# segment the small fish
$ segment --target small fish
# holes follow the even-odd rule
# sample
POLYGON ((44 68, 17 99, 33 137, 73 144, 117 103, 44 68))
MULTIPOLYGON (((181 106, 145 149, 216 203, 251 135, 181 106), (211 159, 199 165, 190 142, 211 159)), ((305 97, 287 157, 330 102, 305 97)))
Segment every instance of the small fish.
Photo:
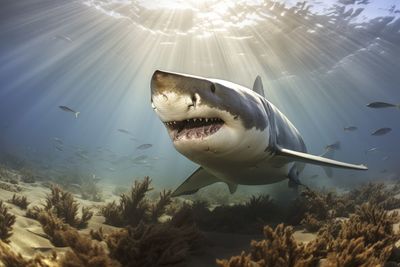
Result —
POLYGON ((372 152, 377 152, 378 150, 378 148, 374 147, 372 148, 370 148, 365 151, 365 154, 372 152))
POLYGON ((390 132, 391 131, 393 130, 390 128, 381 128, 379 129, 378 129, 375 131, 371 133, 371 135, 376 136, 381 136, 386 134, 390 132))
POLYGON ((52 39, 60 39, 68 42, 72 42, 72 39, 68 36, 64 35, 60 34, 62 35, 57 35, 52 39))
POLYGON ((54 137, 53 140, 61 145, 63 145, 63 142, 60 138, 54 137))
POLYGON ((63 151, 63 148, 59 146, 54 146, 57 150, 62 151, 63 151))
POLYGON ((140 155, 142 156, 138 156, 133 159, 133 161, 137 162, 138 161, 142 161, 147 159, 149 157, 145 155, 140 155))
POLYGON ((367 104, 367 107, 374 108, 386 108, 395 107, 400 108, 400 105, 393 104, 384 102, 374 102, 367 104))
POLYGON ((340 148, 340 142, 338 141, 334 143, 326 146, 325 149, 326 150, 339 150, 340 148))
POLYGON ((358 128, 355 126, 347 126, 349 127, 344 127, 344 131, 347 132, 356 131, 358 128))
POLYGON ((381 173, 386 173, 387 171, 387 169, 383 169, 382 171, 381 169, 381 173))
POLYGON ((139 146, 138 145, 137 149, 144 150, 149 148, 152 147, 152 144, 143 144, 139 146))
POLYGON ((129 131, 124 129, 117 129, 119 132, 130 135, 134 135, 129 131))
POLYGON ((385 161, 389 159, 389 156, 386 156, 382 158, 382 161, 385 161))
POLYGON ((60 109, 66 112, 69 112, 74 113, 75 117, 78 118, 78 114, 79 116, 80 112, 75 111, 72 109, 66 106, 59 106, 60 109))
POLYGON ((77 189, 81 189, 81 185, 74 183, 68 185, 72 187, 73 187, 77 189))
POLYGON ((93 182, 98 183, 100 180, 101 182, 101 178, 95 176, 97 175, 93 174, 92 175, 93 182))

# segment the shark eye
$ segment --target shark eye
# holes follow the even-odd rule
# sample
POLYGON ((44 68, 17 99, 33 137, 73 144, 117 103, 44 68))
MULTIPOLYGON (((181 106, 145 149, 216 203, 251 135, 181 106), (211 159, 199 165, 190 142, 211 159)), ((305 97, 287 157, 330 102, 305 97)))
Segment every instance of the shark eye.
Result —
POLYGON ((216 89, 214 84, 211 84, 210 87, 212 93, 216 93, 215 92, 216 89))

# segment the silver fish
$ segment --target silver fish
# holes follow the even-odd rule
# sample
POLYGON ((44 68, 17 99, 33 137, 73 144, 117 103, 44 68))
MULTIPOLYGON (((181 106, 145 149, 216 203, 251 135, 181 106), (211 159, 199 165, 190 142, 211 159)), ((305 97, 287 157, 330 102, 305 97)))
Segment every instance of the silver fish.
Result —
POLYGON ((395 107, 400 108, 400 105, 393 104, 384 102, 374 102, 367 104, 367 107, 374 108, 386 108, 395 107))
POLYGON ((374 147, 372 148, 370 148, 365 151, 365 154, 372 152, 377 152, 378 150, 378 148, 374 147))
POLYGON ((52 39, 58 39, 63 40, 68 42, 72 42, 72 39, 68 36, 61 34, 62 35, 57 35, 52 39))
POLYGON ((136 148, 142 150, 147 149, 153 146, 151 145, 153 144, 144 144, 140 145, 136 148))
POLYGON ((356 126, 347 126, 349 127, 344 127, 344 131, 346 132, 355 131, 358 129, 356 126))
POLYGON ((125 134, 131 135, 133 134, 129 131, 124 129, 117 129, 118 131, 125 134))
POLYGON ((325 149, 326 150, 339 150, 340 148, 340 142, 338 141, 334 143, 326 146, 325 149))
POLYGON ((144 160, 148 158, 148 156, 144 155, 140 155, 142 156, 138 156, 133 159, 134 162, 135 160, 135 162, 144 160))
POLYGON ((390 132, 391 131, 393 130, 390 128, 385 127, 387 128, 382 128, 378 129, 371 133, 371 135, 376 136, 381 136, 386 134, 390 132))
POLYGON ((79 116, 80 112, 78 112, 66 106, 59 106, 60 109, 66 112, 70 112, 74 114, 76 118, 78 118, 78 114, 79 116))

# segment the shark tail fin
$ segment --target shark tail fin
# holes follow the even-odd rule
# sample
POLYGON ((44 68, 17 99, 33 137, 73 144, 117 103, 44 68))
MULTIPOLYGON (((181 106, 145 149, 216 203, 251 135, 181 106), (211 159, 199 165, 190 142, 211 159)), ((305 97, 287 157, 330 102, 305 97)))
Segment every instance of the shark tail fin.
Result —
POLYGON ((75 118, 78 118, 78 114, 79 116, 80 112, 75 112, 74 115, 75 113, 75 118))
MULTIPOLYGON (((331 159, 333 159, 334 158, 335 150, 336 149, 327 149, 324 153, 319 156, 326 158, 331 159)), ((326 175, 330 178, 333 176, 333 171, 331 167, 325 166, 321 166, 323 169, 326 175)))

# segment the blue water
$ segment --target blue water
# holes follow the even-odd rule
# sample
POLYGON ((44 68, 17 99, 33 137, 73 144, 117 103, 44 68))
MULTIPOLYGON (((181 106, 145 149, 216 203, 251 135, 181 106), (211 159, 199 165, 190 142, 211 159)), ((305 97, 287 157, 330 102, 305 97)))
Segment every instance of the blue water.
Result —
MULTIPOLYGON (((320 155, 327 144, 341 141, 341 147, 334 158, 343 161, 368 164, 370 170, 366 172, 335 170, 333 179, 327 179, 319 167, 308 166, 303 176, 303 182, 324 186, 344 186, 372 179, 395 178, 399 175, 400 140, 400 109, 373 109, 366 107, 369 102, 378 101, 400 104, 400 1, 328 1, 323 4, 315 1, 302 5, 288 0, 285 6, 267 1, 218 2, 214 0, 202 5, 192 1, 162 1, 162 5, 149 1, 101 1, 1 1, 0 18, 0 155, 4 162, 12 154, 24 160, 24 164, 37 168, 45 176, 76 174, 87 176, 94 174, 112 183, 128 183, 135 177, 151 176, 156 185, 174 188, 197 167, 174 150, 165 130, 150 106, 150 77, 156 68, 227 80, 250 87, 257 75, 261 75, 266 89, 266 97, 286 114, 303 136, 309 151, 320 155), (385 136, 371 136, 371 132, 383 126, 394 129, 385 136), (73 114, 58 109, 61 104, 81 112, 77 120, 73 114), (62 151, 56 149, 55 136, 63 141, 62 151), (343 132, 344 126, 358 126, 358 131, 343 132), (151 148, 140 150, 138 146, 145 143, 153 144, 151 148), (365 150, 376 146, 379 152, 366 154, 365 150), (144 154, 147 158, 137 163, 131 160, 144 154), (319 178, 310 180, 306 177, 319 173, 319 178), (118 129, 127 129, 132 135, 121 133, 118 129)), ((266 190, 272 187, 264 186, 256 189, 266 190)))

